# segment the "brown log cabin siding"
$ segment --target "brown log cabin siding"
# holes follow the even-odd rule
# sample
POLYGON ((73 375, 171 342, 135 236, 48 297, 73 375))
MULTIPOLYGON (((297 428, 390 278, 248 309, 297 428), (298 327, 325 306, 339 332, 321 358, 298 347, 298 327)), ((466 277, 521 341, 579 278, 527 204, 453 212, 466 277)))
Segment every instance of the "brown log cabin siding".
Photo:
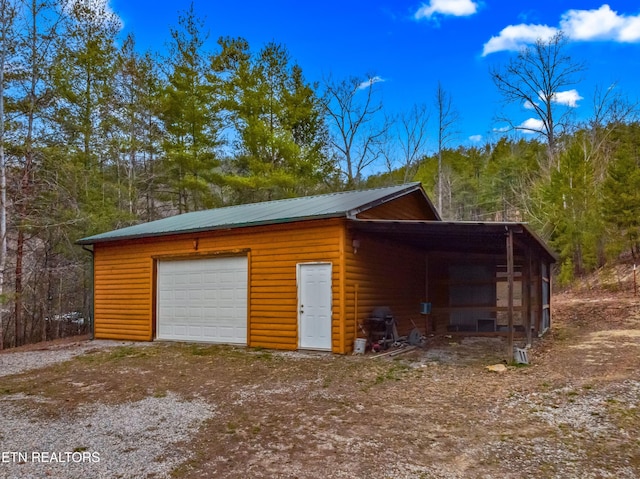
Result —
MULTIPOLYGON (((351 348, 356 337, 362 337, 363 333, 361 326, 366 329, 366 321, 375 307, 388 306, 396 317, 399 334, 407 334, 413 327, 412 319, 420 328, 424 322, 419 313, 419 304, 425 297, 425 253, 417 249, 394 242, 382 241, 370 236, 362 237, 346 231, 345 269, 345 340, 347 348, 351 348), (356 235, 360 242, 360 247, 357 253, 353 253, 352 243, 356 235)), ((410 194, 357 214, 357 219, 424 220, 436 220, 435 216, 420 191, 416 191, 410 194)))
POLYGON ((155 284, 154 259, 204 256, 228 252, 230 254, 249 254, 249 305, 248 346, 287 349, 298 348, 297 325, 297 301, 296 264, 307 262, 330 262, 333 266, 333 351, 345 353, 340 334, 341 328, 339 323, 342 294, 339 281, 341 272, 339 245, 343 240, 344 222, 338 219, 331 219, 199 233, 95 244, 95 338, 142 340, 153 340, 153 315, 155 284), (198 239, 198 250, 194 249, 194 239, 198 239))
MULTIPOLYGON (((360 238, 360 247, 355 255, 352 248, 348 248, 345 260, 347 271, 345 285, 346 297, 346 345, 352 345, 355 338, 363 335, 360 324, 366 329, 366 321, 375 307, 388 306, 392 311, 396 319, 399 334, 407 334, 413 328, 412 319, 420 328, 424 322, 419 313, 420 302, 425 300, 425 253, 419 250, 405 245, 378 240, 372 237, 360 238)), ((349 236, 348 244, 351 244, 353 238, 349 236)))
POLYGON ((358 219, 377 219, 400 220, 435 220, 436 218, 434 214, 430 209, 421 192, 417 191, 397 199, 383 204, 364 211, 356 215, 358 219))
POLYGON ((95 337, 101 339, 150 340, 151 297, 150 286, 152 274, 152 264, 150 256, 145 258, 140 244, 131 244, 113 248, 100 245, 95 247, 94 259, 95 263, 94 276, 94 285, 95 337))

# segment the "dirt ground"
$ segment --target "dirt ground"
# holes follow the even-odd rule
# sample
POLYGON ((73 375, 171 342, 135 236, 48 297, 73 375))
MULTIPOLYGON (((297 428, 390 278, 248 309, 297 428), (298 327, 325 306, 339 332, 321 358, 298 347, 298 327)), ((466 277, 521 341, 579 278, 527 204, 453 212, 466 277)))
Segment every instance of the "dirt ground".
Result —
MULTIPOLYGON (((69 362, 28 373, 2 378, 0 396, 22 394, 21 407, 51 419, 73 416, 77 409, 99 404, 116 405, 175 394, 186 400, 205 400, 216 412, 177 447, 185 460, 171 472, 176 478, 524 478, 639 478, 640 474, 640 300, 627 291, 620 293, 598 290, 555 295, 552 332, 535 343, 529 352, 530 366, 508 366, 504 373, 489 372, 485 367, 503 361, 505 344, 498 339, 430 337, 426 347, 392 358, 273 352, 229 347, 156 343, 143 347, 128 346, 85 354, 69 362)), ((161 461, 162 457, 149 457, 148 461, 161 461)))

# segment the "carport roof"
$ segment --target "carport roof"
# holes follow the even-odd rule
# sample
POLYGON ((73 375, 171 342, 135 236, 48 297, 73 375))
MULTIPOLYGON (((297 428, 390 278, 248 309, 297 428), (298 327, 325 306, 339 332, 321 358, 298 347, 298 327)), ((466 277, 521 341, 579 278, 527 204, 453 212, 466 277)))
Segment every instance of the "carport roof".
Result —
POLYGON ((348 223, 354 234, 360 232, 370 234, 396 242, 407 244, 430 251, 465 253, 472 254, 476 253, 502 255, 506 254, 506 236, 509 230, 514 231, 514 253, 523 255, 526 249, 534 250, 551 262, 557 261, 557 254, 545 244, 543 240, 524 223, 506 222, 461 222, 394 220, 364 220, 354 219, 348 223))
POLYGON ((356 191, 341 192, 226 207, 182 214, 146 223, 136 225, 80 239, 77 244, 86 245, 111 241, 207 231, 213 230, 282 223, 305 220, 338 217, 350 218, 367 209, 416 191, 420 191, 436 216, 437 212, 424 192, 419 182, 396 186, 356 191))

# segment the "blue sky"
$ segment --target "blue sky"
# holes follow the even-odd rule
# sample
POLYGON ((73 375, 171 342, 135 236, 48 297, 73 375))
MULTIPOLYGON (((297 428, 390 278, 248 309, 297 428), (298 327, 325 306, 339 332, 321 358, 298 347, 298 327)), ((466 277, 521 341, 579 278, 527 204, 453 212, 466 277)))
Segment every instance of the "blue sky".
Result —
MULTIPOLYGON (((219 36, 245 37, 255 51, 271 40, 285 45, 309 81, 319 81, 329 76, 335 79, 374 76, 382 80, 377 86, 389 114, 407 111, 415 104, 424 104, 432 109, 438 81, 451 96, 460 117, 454 144, 473 145, 495 140, 504 125, 494 120, 502 108, 499 96, 489 74, 489 68, 504 64, 521 48, 562 29, 569 40, 567 52, 574 60, 586 62, 588 68, 574 89, 566 91, 559 100, 570 106, 578 120, 588 118, 592 111, 594 90, 598 86, 606 88, 615 83, 617 90, 634 102, 640 98, 640 3, 635 0, 611 0, 607 2, 592 0, 417 0, 352 0, 316 2, 299 1, 242 1, 194 0, 196 13, 205 20, 211 50, 219 36)), ((109 0, 109 5, 124 23, 123 33, 134 32, 140 50, 163 51, 169 39, 169 29, 177 24, 178 12, 188 8, 192 0, 109 0)), ((516 124, 531 121, 531 111, 514 105, 507 112, 516 124)), ((431 120, 430 132, 435 137, 435 121, 431 120)))

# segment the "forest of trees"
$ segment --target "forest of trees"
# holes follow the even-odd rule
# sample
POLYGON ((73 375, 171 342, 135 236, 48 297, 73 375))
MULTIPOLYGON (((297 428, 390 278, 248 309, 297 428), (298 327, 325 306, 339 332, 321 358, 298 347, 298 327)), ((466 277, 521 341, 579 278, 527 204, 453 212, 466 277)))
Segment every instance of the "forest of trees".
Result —
POLYGON ((241 38, 220 38, 212 52, 204 23, 192 9, 178 14, 175 27, 167 32, 168 46, 163 52, 138 52, 133 35, 122 39, 120 19, 88 0, 0 0, 0 349, 77 332, 91 312, 91 254, 73 243, 78 239, 96 233, 189 211, 243 203, 420 180, 446 220, 527 221, 559 252, 558 279, 563 284, 625 254, 634 259, 640 252, 640 125, 635 116, 635 107, 613 88, 594 92, 594 114, 586 124, 573 124, 553 98, 583 66, 563 55, 564 40, 561 35, 525 50, 504 69, 488 72, 507 102, 532 102, 545 127, 535 135, 519 135, 517 126, 497 142, 478 147, 454 146, 457 116, 454 98, 439 84, 431 105, 418 105, 395 117, 386 113, 374 78, 363 76, 309 83, 285 46, 273 43, 256 47, 241 38), (516 75, 527 62, 541 66, 542 77, 520 78, 516 75), (436 141, 437 151, 430 151, 426 145, 436 141), (534 87, 529 94, 518 81, 534 87))

